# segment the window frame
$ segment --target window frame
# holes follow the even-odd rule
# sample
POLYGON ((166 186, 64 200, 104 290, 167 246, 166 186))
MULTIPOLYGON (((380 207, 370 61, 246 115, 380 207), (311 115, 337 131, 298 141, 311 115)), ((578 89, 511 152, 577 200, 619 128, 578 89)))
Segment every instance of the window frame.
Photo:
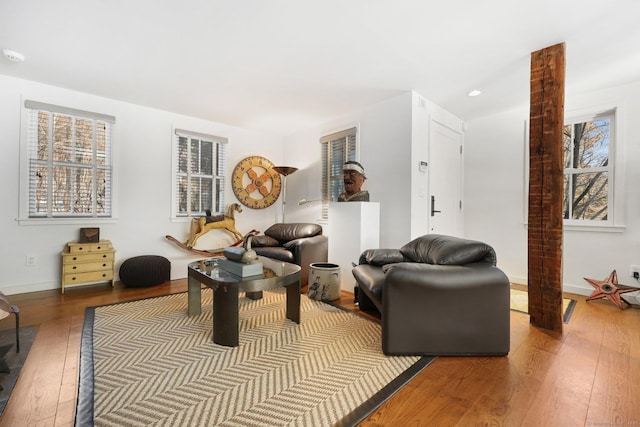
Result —
MULTIPOLYGON (((188 208, 184 214, 180 209, 180 190, 179 177, 186 176, 189 187, 192 183, 191 178, 211 178, 211 215, 224 214, 227 193, 226 182, 226 173, 228 166, 228 138, 217 136, 211 134, 182 129, 174 128, 172 134, 172 179, 171 202, 171 221, 184 222, 205 215, 206 208, 200 211, 193 211, 188 208), (191 167, 191 156, 193 152, 191 148, 192 140, 209 142, 213 143, 211 163, 212 174, 193 173, 191 167), (186 173, 180 172, 180 162, 179 147, 181 138, 189 138, 187 151, 189 156, 187 162, 188 168, 186 173), (216 197, 216 187, 220 188, 221 196, 216 197)), ((191 192, 187 189, 186 207, 191 205, 191 192)))
POLYGON ((323 135, 320 139, 321 153, 321 194, 322 204, 321 221, 328 221, 329 217, 329 202, 336 201, 339 194, 344 191, 342 167, 345 162, 350 160, 360 161, 359 126, 353 126, 339 131, 334 132, 323 135), (347 153, 339 158, 334 158, 334 146, 342 144, 341 152, 347 153), (332 190, 332 182, 338 182, 338 186, 332 190))
MULTIPOLYGON (((116 118, 111 115, 89 111, 36 101, 25 98, 22 103, 21 116, 20 157, 19 207, 18 220, 21 225, 52 224, 58 224, 62 223, 71 224, 106 223, 114 221, 114 215, 113 190, 114 186, 113 167, 113 157, 115 128, 116 118), (53 181, 49 187, 47 212, 40 214, 32 211, 35 183, 32 178, 31 167, 32 163, 52 169, 56 167, 76 168, 90 170, 94 178, 91 187, 92 198, 91 213, 57 213, 53 211, 52 206, 53 197, 51 193, 53 181), (61 163, 53 159, 51 154, 53 149, 53 115, 70 116, 74 127, 77 120, 91 121, 93 130, 92 137, 91 160, 88 164, 74 160, 61 163), (38 139, 38 127, 37 116, 42 112, 49 114, 48 145, 49 154, 47 160, 37 159, 38 139), (105 140, 104 163, 99 164, 95 133, 97 122, 105 124, 105 140), (95 180, 99 172, 104 173, 105 177, 105 213, 97 212, 98 188, 95 180)), ((72 136, 72 149, 74 151, 76 134, 72 136)), ((49 175, 53 176, 50 170, 49 175)))
MULTIPOLYGON (((607 172, 607 220, 585 219, 563 218, 563 224, 566 226, 584 226, 588 225, 601 226, 612 226, 614 222, 616 208, 615 205, 615 167, 616 163, 615 150, 617 138, 616 123, 616 109, 609 110, 584 115, 577 115, 565 118, 563 127, 570 126, 581 123, 591 122, 600 119, 609 118, 608 162, 606 166, 582 168, 576 167, 572 165, 563 169, 563 179, 575 175, 588 173, 607 172)), ((564 194, 567 194, 567 189, 563 188, 564 194)), ((569 200, 567 203, 572 204, 569 200)))

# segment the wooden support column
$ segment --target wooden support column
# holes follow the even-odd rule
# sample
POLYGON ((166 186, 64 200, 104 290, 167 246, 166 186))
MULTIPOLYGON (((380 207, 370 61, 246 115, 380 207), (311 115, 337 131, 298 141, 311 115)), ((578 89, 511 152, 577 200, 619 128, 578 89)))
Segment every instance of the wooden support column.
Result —
POLYGON ((531 59, 530 96, 530 165, 529 188, 528 233, 528 308, 531 325, 562 333, 562 253, 563 231, 563 141, 564 108, 565 44, 561 43, 532 53, 531 59))

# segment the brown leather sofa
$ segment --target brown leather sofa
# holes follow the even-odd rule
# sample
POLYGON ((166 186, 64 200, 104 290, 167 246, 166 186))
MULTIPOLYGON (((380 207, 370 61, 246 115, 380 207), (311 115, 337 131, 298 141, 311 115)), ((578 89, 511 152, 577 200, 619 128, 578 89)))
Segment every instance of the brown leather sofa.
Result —
POLYGON ((508 354, 510 345, 510 283, 505 274, 496 267, 496 255, 494 249, 485 243, 448 236, 429 234, 413 240, 399 249, 379 249, 367 250, 361 254, 358 265, 352 271, 357 283, 360 310, 379 310, 382 318, 382 349, 386 355, 471 355, 488 356, 508 354))
POLYGON ((277 223, 265 230, 263 235, 254 236, 251 243, 253 249, 259 255, 299 265, 301 269, 301 276, 300 280, 301 286, 306 286, 308 282, 309 267, 311 263, 320 262, 327 262, 328 256, 328 238, 322 234, 322 226, 310 223, 277 223))

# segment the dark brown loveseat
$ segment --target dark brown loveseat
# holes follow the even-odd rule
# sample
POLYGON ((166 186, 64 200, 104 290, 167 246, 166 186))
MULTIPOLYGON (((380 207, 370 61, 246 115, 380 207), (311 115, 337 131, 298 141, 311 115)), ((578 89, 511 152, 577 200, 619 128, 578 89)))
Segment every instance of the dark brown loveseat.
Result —
POLYGON ((388 355, 505 355, 509 353, 510 339, 510 286, 508 278, 496 265, 496 254, 492 247, 484 243, 455 237, 431 234, 417 238, 398 249, 377 249, 364 251, 352 273, 357 281, 360 310, 379 310, 382 317, 382 342, 383 352, 388 355))
POLYGON ((265 230, 264 235, 255 236, 252 240, 252 247, 258 255, 296 264, 301 267, 301 276, 300 281, 302 287, 308 285, 309 264, 317 262, 326 262, 328 257, 328 238, 322 234, 322 226, 310 223, 277 223, 265 230))

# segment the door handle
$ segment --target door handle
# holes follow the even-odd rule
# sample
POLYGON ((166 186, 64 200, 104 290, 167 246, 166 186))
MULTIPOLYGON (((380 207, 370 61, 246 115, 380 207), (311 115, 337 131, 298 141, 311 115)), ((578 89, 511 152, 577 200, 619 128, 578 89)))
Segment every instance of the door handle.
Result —
POLYGON ((435 213, 441 213, 441 211, 439 210, 435 210, 435 196, 432 195, 431 198, 431 215, 432 217, 435 216, 435 213))

